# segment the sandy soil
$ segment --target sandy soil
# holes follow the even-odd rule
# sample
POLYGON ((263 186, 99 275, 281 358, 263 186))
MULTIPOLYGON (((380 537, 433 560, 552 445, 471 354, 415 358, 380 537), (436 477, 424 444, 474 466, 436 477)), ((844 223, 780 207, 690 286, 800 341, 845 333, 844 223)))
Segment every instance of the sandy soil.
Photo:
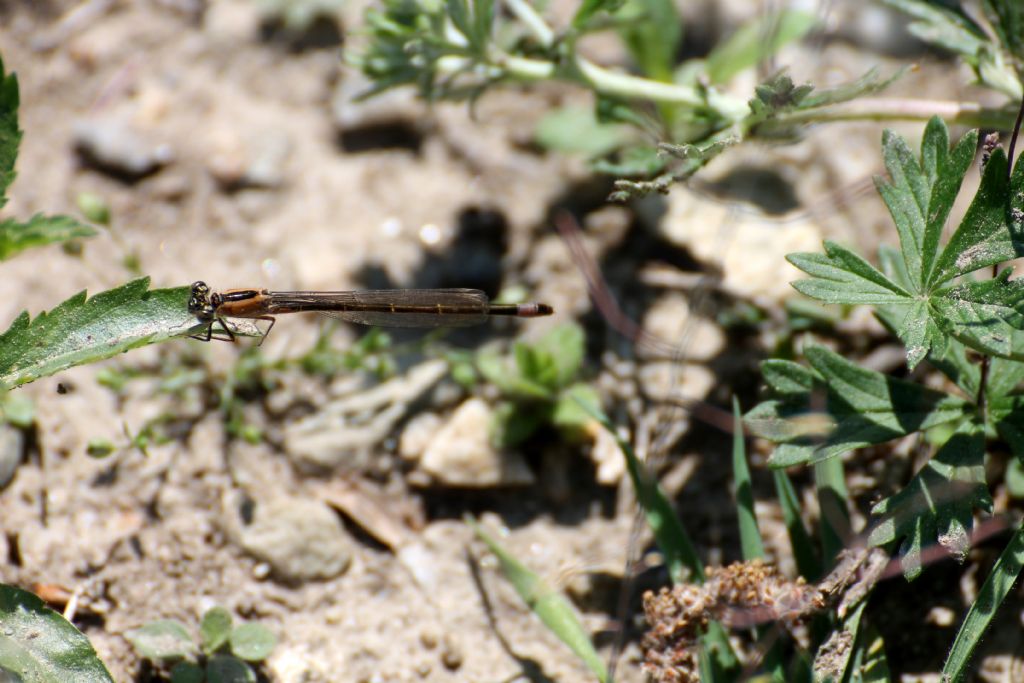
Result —
MULTIPOLYGON (((29 456, 0 498, 4 582, 61 585, 82 593, 77 621, 118 681, 151 679, 121 634, 158 617, 193 625, 213 603, 271 627, 281 642, 263 672, 273 681, 508 681, 536 668, 559 683, 588 680, 586 670, 523 606, 459 517, 474 512, 519 556, 556 585, 567 587, 604 653, 616 634, 615 607, 634 515, 627 487, 594 483, 594 467, 576 445, 540 442, 526 457, 540 479, 530 487, 462 491, 423 484, 398 452, 402 428, 418 410, 447 416, 463 397, 450 381, 423 391, 385 437, 326 467, 293 457, 288 426, 354 394, 351 378, 311 379, 294 366, 266 374, 273 386, 248 394, 243 415, 265 435, 256 445, 231 435, 216 400, 241 354, 237 346, 179 340, 92 367, 76 368, 18 390, 36 404, 36 428, 26 431, 29 456), (364 519, 335 515, 337 530, 313 529, 303 545, 289 538, 251 539, 251 527, 315 500, 343 508, 342 499, 369 511, 364 519), (318 566, 327 577, 281 575, 274 561, 252 549, 285 547, 302 571, 318 566), (151 445, 145 457, 124 436, 159 418, 168 441, 151 445), (97 383, 97 372, 139 373, 119 392, 97 383), (98 438, 122 446, 110 459, 91 459, 86 448, 98 438), (198 378, 172 393, 160 382, 198 372, 198 378), (343 572, 331 563, 346 553, 351 562, 343 572)), ((0 2, 0 53, 21 84, 23 141, 9 213, 75 212, 76 196, 92 191, 110 203, 113 225, 72 253, 57 247, 36 250, 4 263, 0 287, 0 321, 47 309, 80 290, 103 291, 142 273, 158 288, 204 279, 216 287, 263 286, 279 289, 339 289, 362 286, 516 286, 557 306, 558 316, 491 336, 540 335, 562 320, 586 316, 592 368, 620 416, 649 415, 650 387, 629 399, 630 380, 613 387, 616 366, 634 361, 631 350, 590 312, 584 280, 547 221, 553 207, 568 206, 582 215, 599 210, 608 185, 592 179, 581 161, 543 153, 532 142, 533 125, 554 104, 580 99, 570 88, 510 89, 482 99, 473 117, 461 105, 426 108, 401 92, 361 106, 349 100, 364 84, 340 62, 338 45, 299 50, 280 37, 263 38, 255 4, 241 0, 203 2, 92 1, 96 16, 72 16, 73 2, 0 2), (134 132, 133 153, 170 162, 139 178, 118 177, 85 159, 75 148, 105 125, 134 132), (248 172, 266 186, 244 187, 248 172)), ((781 223, 722 202, 710 192, 679 191, 668 207, 668 216, 692 216, 704 232, 687 238, 721 255, 734 281, 720 298, 747 297, 777 306, 780 296, 752 282, 784 283, 789 273, 753 263, 758 242, 810 249, 828 234, 870 246, 888 226, 872 193, 852 193, 878 166, 877 127, 849 126, 843 138, 813 133, 802 147, 742 152, 761 165, 778 162, 783 182, 790 182, 803 219, 781 223)), ((710 565, 736 558, 735 527, 728 485, 728 438, 699 423, 674 454, 670 478, 710 565)), ((626 313, 641 316, 654 296, 636 284, 643 267, 664 260, 701 274, 706 255, 643 229, 666 205, 656 202, 589 216, 606 234, 588 235, 589 246, 609 253, 606 276, 624 292, 626 313)), ((725 407, 733 390, 753 400, 759 339, 718 334, 723 348, 701 355, 703 340, 689 344, 693 365, 669 382, 668 392, 690 387, 725 407)), ((321 325, 316 319, 281 320, 261 350, 268 361, 294 358, 312 347, 321 325)), ((620 665, 620 681, 641 681, 634 638, 620 665)), ((362 6, 353 2, 340 13, 341 37, 357 25, 362 6)), ((765 502, 763 520, 769 535, 780 532, 775 506, 765 502)), ((357 339, 357 331, 340 328, 331 341, 342 349, 357 339)), ((931 83, 918 74, 905 87, 931 83)), ((719 171, 744 165, 741 155, 719 171)), ((687 335, 669 325, 664 334, 687 335)))

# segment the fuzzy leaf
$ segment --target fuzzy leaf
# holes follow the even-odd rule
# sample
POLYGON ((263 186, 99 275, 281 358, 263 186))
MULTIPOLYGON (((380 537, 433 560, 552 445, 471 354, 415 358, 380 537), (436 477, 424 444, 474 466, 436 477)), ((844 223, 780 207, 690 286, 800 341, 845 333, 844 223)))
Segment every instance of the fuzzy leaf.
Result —
POLYGON ((1024 205, 1024 197, 1018 196, 1024 186, 1024 164, 1017 164, 1008 186, 1007 175, 1007 159, 1002 149, 998 148, 992 154, 985 168, 980 186, 960 225, 947 244, 936 262, 928 282, 933 288, 961 275, 1024 255, 1021 220, 1015 217, 1024 205), (1008 204, 1007 197, 1013 197, 1008 204))
POLYGON ((221 649, 228 641, 231 635, 232 619, 231 615, 225 608, 217 606, 210 609, 204 613, 200 626, 200 641, 203 652, 209 656, 221 649))
POLYGON ((95 230, 71 217, 59 215, 51 216, 37 214, 24 223, 10 219, 0 222, 0 260, 5 260, 25 249, 65 241, 76 238, 90 237, 96 234, 95 230))
POLYGON ((900 287, 858 255, 831 241, 824 241, 825 254, 811 253, 796 253, 787 255, 787 260, 796 267, 812 276, 808 279, 795 281, 792 286, 807 296, 829 303, 838 304, 884 304, 907 303, 912 294, 900 287))
POLYGON ((277 642, 276 636, 266 627, 258 623, 245 623, 231 631, 230 638, 231 651, 234 656, 249 662, 260 662, 269 657, 277 642))
POLYGON ((97 361, 137 347, 194 332, 199 325, 187 310, 189 287, 148 291, 149 278, 140 278, 115 289, 106 291, 87 299, 84 291, 70 298, 48 313, 41 313, 31 321, 27 312, 21 314, 6 332, 0 334, 0 390, 7 389, 50 375, 72 366, 97 361))
POLYGON ((806 348, 805 354, 815 372, 813 389, 785 396, 783 400, 767 401, 756 407, 745 416, 745 423, 751 432, 779 444, 770 461, 771 466, 782 467, 820 461, 853 449, 884 442, 963 417, 970 411, 971 405, 962 399, 910 382, 900 380, 858 366, 824 347, 813 346, 806 348))
POLYGON ((971 422, 964 422, 959 428, 904 489, 877 504, 872 511, 881 518, 869 536, 870 545, 882 545, 903 537, 900 553, 904 573, 910 580, 921 573, 923 549, 936 541, 962 561, 969 549, 974 507, 990 511, 992 503, 986 482, 984 467, 985 444, 983 428, 971 422))
POLYGON ((1008 280, 1011 271, 1007 269, 991 280, 967 282, 936 294, 931 300, 936 319, 946 332, 964 344, 986 354, 1005 358, 1024 359, 1024 280, 1008 280))

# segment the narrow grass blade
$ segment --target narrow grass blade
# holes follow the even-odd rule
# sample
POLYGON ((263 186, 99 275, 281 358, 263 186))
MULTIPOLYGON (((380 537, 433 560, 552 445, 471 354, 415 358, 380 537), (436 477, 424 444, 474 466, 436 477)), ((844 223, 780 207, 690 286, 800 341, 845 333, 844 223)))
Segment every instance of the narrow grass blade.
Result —
POLYGON ((521 598, 549 629, 571 649, 586 665, 601 683, 607 681, 607 670, 603 661, 593 646, 589 634, 577 618, 572 607, 564 596, 549 586, 536 574, 510 554, 473 519, 467 516, 465 521, 498 559, 503 573, 521 598))
POLYGON ((664 555, 673 583, 680 583, 686 578, 684 568, 689 570, 692 580, 702 584, 705 577, 703 567, 692 542, 671 504, 656 481, 646 472, 629 443, 620 437, 608 418, 594 406, 584 406, 616 440, 626 459, 627 470, 636 491, 638 500, 645 514, 659 547, 664 555))
POLYGON ((843 465, 839 457, 815 463, 814 468, 815 480, 821 514, 820 530, 823 554, 826 566, 832 565, 835 559, 846 547, 847 542, 852 536, 848 511, 849 495, 846 486, 843 465))
POLYGON ((739 531, 742 551, 745 561, 765 557, 764 544, 758 527, 753 497, 750 471, 747 463, 741 412, 735 396, 733 400, 734 428, 733 453, 733 472, 739 531))
POLYGON ((963 680, 972 654, 993 618, 998 608, 1015 583, 1024 565, 1024 525, 1022 525, 1013 536, 1001 555, 981 588, 977 598, 971 607, 959 631, 943 668, 944 679, 953 683, 963 680))
POLYGON ((815 581, 821 576, 822 570, 821 565, 816 553, 815 546, 801 518, 801 506, 794 487, 784 470, 777 469, 772 471, 775 486, 796 564, 801 576, 810 581, 815 581))

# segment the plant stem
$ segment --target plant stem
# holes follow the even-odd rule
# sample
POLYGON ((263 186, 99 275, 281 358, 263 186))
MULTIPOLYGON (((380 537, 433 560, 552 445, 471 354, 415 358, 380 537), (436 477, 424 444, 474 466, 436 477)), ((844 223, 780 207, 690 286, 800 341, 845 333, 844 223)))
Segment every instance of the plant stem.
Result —
POLYGON ((897 98, 866 98, 838 105, 780 113, 774 120, 782 124, 867 120, 881 120, 885 121, 902 120, 925 121, 936 115, 950 123, 977 127, 1007 130, 1011 128, 1015 111, 1003 108, 999 109, 986 108, 978 103, 934 100, 917 100, 897 98))

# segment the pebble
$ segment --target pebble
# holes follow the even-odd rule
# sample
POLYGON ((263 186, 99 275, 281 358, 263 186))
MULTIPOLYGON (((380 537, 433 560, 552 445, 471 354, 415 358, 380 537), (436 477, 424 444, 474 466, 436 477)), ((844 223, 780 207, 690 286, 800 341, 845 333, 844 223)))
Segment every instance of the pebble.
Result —
POLYGON ((317 501, 294 498, 279 498, 269 501, 256 503, 252 522, 239 528, 239 543, 246 552, 269 565, 275 577, 290 582, 330 579, 344 572, 352 561, 353 543, 335 513, 327 506, 317 501))
POLYGON ((233 190, 244 188, 276 188, 284 184, 286 163, 293 147, 291 138, 284 132, 273 130, 264 130, 255 135, 244 138, 232 130, 224 130, 214 136, 211 144, 213 151, 208 161, 208 170, 223 188, 233 190))
POLYGON ((73 127, 74 146, 85 162, 101 171, 133 180, 143 178, 174 160, 173 149, 166 143, 155 143, 144 134, 123 121, 115 119, 78 120, 73 127))
POLYGON ((24 436, 22 431, 5 423, 0 423, 0 489, 4 489, 13 478, 16 471, 21 462, 24 449, 24 436))
POLYGON ((722 288, 731 295, 769 305, 777 304, 796 294, 789 283, 804 276, 784 259, 787 254, 795 252, 820 252, 823 232, 817 224, 802 216, 793 217, 789 220, 769 220, 734 208, 716 199, 703 197, 685 188, 676 187, 668 194, 669 211, 661 223, 662 234, 672 243, 686 248, 700 261, 716 266, 723 273, 722 288))
MULTIPOLYGON (((693 361, 707 361, 720 354, 726 344, 725 336, 720 327, 708 319, 691 314, 689 303, 681 293, 674 292, 659 298, 650 308, 644 316, 642 326, 645 332, 654 336, 665 346, 681 359, 693 361)), ((642 358, 649 358, 657 355, 642 344, 637 352, 642 358)))
POLYGON ((518 453, 499 450, 491 443, 491 432, 494 416, 493 409, 480 398, 471 398, 460 405, 445 424, 438 430, 424 452, 420 464, 421 469, 431 475, 436 482, 444 485, 473 488, 532 485, 535 481, 535 476, 523 458, 518 453))

